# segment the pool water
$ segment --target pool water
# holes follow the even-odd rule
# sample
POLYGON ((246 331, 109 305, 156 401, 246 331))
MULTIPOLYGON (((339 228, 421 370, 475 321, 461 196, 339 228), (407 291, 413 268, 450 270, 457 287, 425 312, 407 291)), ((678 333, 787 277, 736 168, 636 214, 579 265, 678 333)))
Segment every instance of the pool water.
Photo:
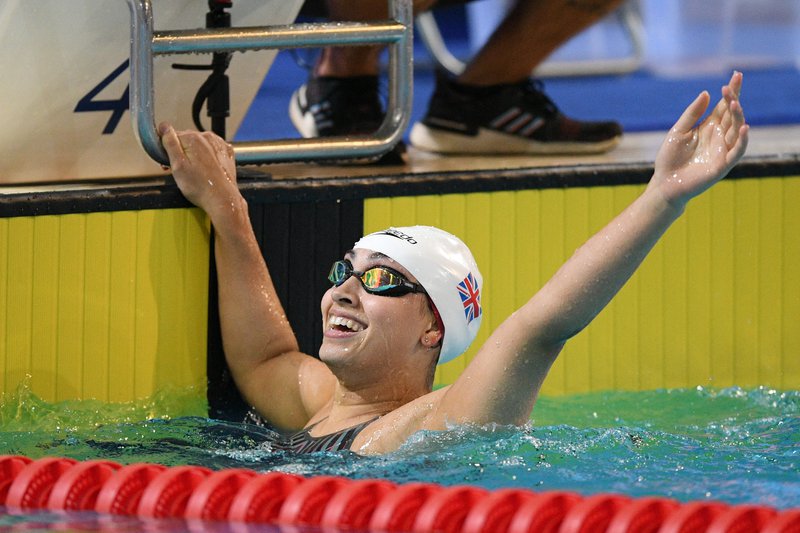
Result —
POLYGON ((469 484, 491 489, 519 487, 540 491, 565 490, 586 494, 609 492, 638 496, 655 495, 682 500, 716 500, 734 504, 752 503, 783 509, 800 507, 800 392, 735 388, 716 390, 702 388, 643 392, 610 392, 540 399, 528 427, 455 427, 447 431, 418 433, 397 452, 377 457, 364 457, 348 452, 301 455, 271 451, 270 440, 275 434, 256 426, 210 420, 196 415, 205 408, 194 391, 169 391, 143 401, 127 404, 109 404, 93 401, 46 403, 22 386, 15 394, 5 396, 0 405, 0 453, 25 455, 30 457, 63 456, 78 459, 106 458, 120 463, 155 462, 171 466, 187 464, 202 465, 213 469, 234 468, 289 472, 309 476, 325 474, 357 478, 384 478, 400 483, 419 481, 452 485, 469 484))

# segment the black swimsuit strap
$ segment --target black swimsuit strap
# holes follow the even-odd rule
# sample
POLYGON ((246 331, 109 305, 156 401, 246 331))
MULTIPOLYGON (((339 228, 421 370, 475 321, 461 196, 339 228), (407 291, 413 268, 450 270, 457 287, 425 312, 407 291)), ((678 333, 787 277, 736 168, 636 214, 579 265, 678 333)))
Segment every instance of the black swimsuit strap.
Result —
POLYGON ((319 422, 303 430, 289 436, 275 447, 280 450, 291 451, 297 453, 310 453, 322 451, 332 451, 349 450, 353 442, 359 433, 368 425, 375 421, 378 417, 330 434, 317 437, 311 436, 310 432, 319 422))

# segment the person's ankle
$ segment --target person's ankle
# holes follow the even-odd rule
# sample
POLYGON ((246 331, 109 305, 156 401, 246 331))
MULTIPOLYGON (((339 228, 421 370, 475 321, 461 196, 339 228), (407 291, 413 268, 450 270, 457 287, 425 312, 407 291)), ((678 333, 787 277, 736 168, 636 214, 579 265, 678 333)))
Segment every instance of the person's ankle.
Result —
POLYGON ((524 80, 514 83, 493 83, 489 84, 465 82, 457 78, 440 78, 437 82, 446 84, 449 90, 465 96, 473 96, 477 97, 484 96, 495 93, 511 85, 521 84, 524 80))
POLYGON ((343 50, 336 48, 324 50, 319 60, 315 65, 313 75, 318 76, 337 77, 342 78, 368 76, 376 76, 380 73, 379 52, 361 52, 354 54, 347 50, 343 50))

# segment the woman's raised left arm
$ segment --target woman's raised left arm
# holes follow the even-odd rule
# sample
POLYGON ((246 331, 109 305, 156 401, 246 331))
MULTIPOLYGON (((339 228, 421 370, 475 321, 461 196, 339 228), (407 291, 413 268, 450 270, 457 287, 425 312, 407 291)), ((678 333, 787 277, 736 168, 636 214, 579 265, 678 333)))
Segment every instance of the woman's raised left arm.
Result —
POLYGON ((654 174, 645 191, 621 213, 583 245, 530 300, 496 329, 467 368, 442 398, 437 417, 453 422, 520 424, 528 420, 540 388, 552 364, 568 339, 586 327, 624 285, 667 229, 683 212, 689 200, 705 191, 727 174, 745 152, 749 131, 738 99, 743 77, 737 72, 722 90, 722 98, 705 120, 697 124, 709 105, 709 94, 703 91, 687 108, 668 134, 656 157, 654 174))

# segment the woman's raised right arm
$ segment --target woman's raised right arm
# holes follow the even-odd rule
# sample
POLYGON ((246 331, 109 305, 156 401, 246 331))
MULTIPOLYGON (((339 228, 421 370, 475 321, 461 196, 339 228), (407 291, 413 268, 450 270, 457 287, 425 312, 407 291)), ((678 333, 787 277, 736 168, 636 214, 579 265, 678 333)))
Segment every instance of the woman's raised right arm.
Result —
POLYGON ((178 132, 168 124, 162 124, 159 129, 177 185, 188 200, 204 210, 210 217, 214 232, 215 252, 219 292, 219 311, 224 352, 235 382, 245 399, 274 425, 289 429, 303 427, 311 415, 328 400, 333 389, 333 377, 319 360, 299 352, 297 341, 278 298, 251 225, 247 205, 237 186, 235 164, 231 146, 213 133, 178 132), (314 387, 301 387, 301 383, 315 383, 314 387))

